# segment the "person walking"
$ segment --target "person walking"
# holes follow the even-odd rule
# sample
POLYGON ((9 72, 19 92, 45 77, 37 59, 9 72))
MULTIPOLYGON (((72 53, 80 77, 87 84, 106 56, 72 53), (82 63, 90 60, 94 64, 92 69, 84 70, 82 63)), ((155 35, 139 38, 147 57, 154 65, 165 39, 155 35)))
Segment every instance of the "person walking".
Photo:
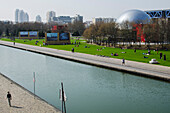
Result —
POLYGON ((74 53, 74 48, 72 48, 72 52, 74 53))
POLYGON ((125 65, 125 59, 123 57, 122 61, 122 65, 125 65))
POLYGON ((9 91, 7 93, 7 97, 10 108, 11 107, 11 103, 12 97, 9 91))

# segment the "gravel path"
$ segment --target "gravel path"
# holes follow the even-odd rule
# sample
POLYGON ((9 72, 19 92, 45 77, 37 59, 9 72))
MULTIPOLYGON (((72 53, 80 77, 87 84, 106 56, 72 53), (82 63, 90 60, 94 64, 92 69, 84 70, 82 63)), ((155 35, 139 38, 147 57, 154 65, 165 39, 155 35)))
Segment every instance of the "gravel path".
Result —
POLYGON ((36 96, 34 100, 34 96, 28 91, 22 87, 17 84, 6 77, 4 75, 0 74, 0 113, 60 113, 60 111, 55 108, 44 101, 37 97, 36 96), (12 107, 9 107, 7 98, 6 97, 8 90, 11 93, 12 97, 11 103, 12 107))

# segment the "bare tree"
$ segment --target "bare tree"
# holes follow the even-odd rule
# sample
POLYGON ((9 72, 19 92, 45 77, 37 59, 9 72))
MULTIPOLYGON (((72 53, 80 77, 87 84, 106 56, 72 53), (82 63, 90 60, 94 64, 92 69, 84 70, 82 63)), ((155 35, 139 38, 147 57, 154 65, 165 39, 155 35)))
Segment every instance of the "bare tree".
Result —
POLYGON ((132 42, 132 35, 133 27, 133 23, 131 23, 127 21, 124 22, 120 24, 119 23, 120 29, 120 37, 122 38, 123 44, 124 46, 124 42, 130 42, 128 43, 132 42))
POLYGON ((84 30, 85 32, 85 27, 84 23, 77 21, 79 22, 75 22, 73 23, 68 25, 68 30, 72 33, 76 35, 81 35, 79 36, 83 35, 84 30))
POLYGON ((109 47, 110 45, 110 41, 111 41, 113 45, 114 42, 114 47, 116 45, 117 41, 117 36, 118 32, 117 34, 118 30, 118 24, 114 23, 116 22, 110 22, 112 23, 107 23, 105 27, 107 28, 105 28, 106 30, 106 34, 108 35, 106 35, 108 38, 108 42, 107 40, 109 47))

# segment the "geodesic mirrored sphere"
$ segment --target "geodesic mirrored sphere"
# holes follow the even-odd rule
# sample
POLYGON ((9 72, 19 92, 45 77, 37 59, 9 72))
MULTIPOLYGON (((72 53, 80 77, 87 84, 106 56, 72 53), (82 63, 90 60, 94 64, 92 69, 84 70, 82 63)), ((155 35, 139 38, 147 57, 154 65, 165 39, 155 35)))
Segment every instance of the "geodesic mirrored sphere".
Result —
POLYGON ((129 10, 125 12, 118 18, 116 22, 120 24, 121 24, 127 21, 130 22, 134 22, 136 24, 145 24, 149 23, 151 18, 149 18, 151 17, 144 12, 145 11, 138 10, 134 9, 136 10, 129 10))

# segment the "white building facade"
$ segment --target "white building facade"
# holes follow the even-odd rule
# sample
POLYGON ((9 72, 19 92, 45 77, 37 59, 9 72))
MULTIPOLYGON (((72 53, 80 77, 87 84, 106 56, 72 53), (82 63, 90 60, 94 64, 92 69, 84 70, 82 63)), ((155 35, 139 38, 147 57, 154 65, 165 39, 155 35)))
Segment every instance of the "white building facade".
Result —
POLYGON ((81 16, 78 14, 77 13, 75 17, 72 17, 72 23, 78 22, 82 22, 83 24, 83 16, 81 16))
POLYGON ((114 18, 94 18, 93 20, 93 24, 102 23, 100 22, 106 23, 115 22, 117 20, 114 18))
POLYGON ((85 22, 84 23, 84 24, 86 28, 90 27, 93 23, 92 21, 87 21, 85 22))
POLYGON ((46 16, 47 22, 52 22, 53 21, 53 17, 56 17, 56 13, 54 11, 51 11, 47 12, 46 16))
POLYGON ((53 17, 52 20, 52 21, 57 23, 60 24, 67 24, 71 23, 71 17, 69 16, 61 16, 57 17, 53 17))
POLYGON ((56 17, 56 13, 53 11, 49 11, 49 13, 48 11, 46 16, 47 18, 47 22, 49 23, 50 22, 54 22, 61 25, 66 24, 77 22, 83 22, 83 16, 77 15, 75 17, 65 16, 60 16, 56 17))

